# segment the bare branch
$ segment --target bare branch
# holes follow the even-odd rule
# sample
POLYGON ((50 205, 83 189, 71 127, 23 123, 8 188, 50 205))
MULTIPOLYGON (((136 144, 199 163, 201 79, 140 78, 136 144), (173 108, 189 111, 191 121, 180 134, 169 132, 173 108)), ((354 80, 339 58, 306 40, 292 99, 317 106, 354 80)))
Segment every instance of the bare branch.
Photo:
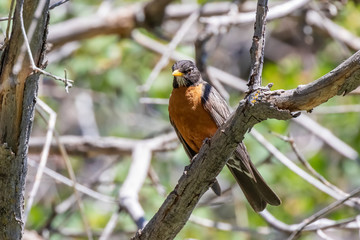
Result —
POLYGON ((71 180, 73 181, 73 188, 76 199, 77 205, 78 205, 82 221, 87 235, 88 239, 92 240, 93 238, 92 232, 87 218, 85 214, 84 206, 80 195, 75 187, 77 182, 75 174, 73 169, 68 155, 64 146, 61 142, 61 141, 57 132, 55 130, 55 138, 57 143, 59 147, 59 149, 64 161, 71 180))
MULTIPOLYGON (((355 229, 359 229, 359 227, 357 223, 356 222, 356 217, 353 218, 336 221, 328 219, 323 218, 315 221, 306 226, 303 230, 308 232, 311 231, 316 231, 320 229, 326 229, 340 227, 344 229, 354 230, 355 229)), ((276 229, 283 232, 287 233, 291 233, 295 231, 300 225, 301 224, 293 224, 289 225, 277 219, 269 212, 265 209, 264 211, 259 213, 264 220, 270 225, 276 229)))
POLYGON ((196 11, 190 15, 182 25, 178 31, 176 33, 172 40, 168 45, 166 50, 163 53, 160 60, 158 62, 148 77, 144 85, 140 86, 138 90, 144 92, 145 92, 149 91, 151 86, 153 82, 157 77, 160 72, 168 63, 168 61, 172 53, 175 49, 177 46, 185 36, 185 35, 198 18, 200 12, 196 11))
MULTIPOLYGON (((71 187, 75 187, 78 191, 90 197, 106 203, 116 203, 116 200, 110 196, 105 195, 95 191, 85 186, 78 183, 74 183, 73 181, 66 177, 49 168, 45 167, 44 169, 44 173, 55 180, 66 185, 71 187)), ((30 167, 38 168, 40 165, 33 160, 28 158, 28 163, 30 167)))
POLYGON ((131 37, 131 31, 137 27, 142 27, 144 26, 153 28, 161 24, 163 19, 162 15, 165 8, 172 0, 153 0, 141 7, 137 4, 135 4, 116 9, 106 14, 100 14, 93 16, 75 18, 53 25, 49 30, 48 41, 55 47, 59 46, 71 41, 75 41, 102 35, 116 34, 122 37, 131 37), (63 29, 67 29, 67 31, 63 31, 63 29))
POLYGON ((125 181, 119 193, 120 207, 125 209, 129 214, 140 230, 146 225, 145 219, 144 212, 140 204, 138 199, 138 195, 147 175, 151 160, 152 155, 151 150, 146 144, 138 144, 134 149, 132 158, 133 160, 129 172, 125 181))
POLYGON ((120 214, 119 211, 115 211, 112 215, 106 226, 103 231, 99 239, 100 240, 105 240, 109 239, 110 236, 116 226, 117 220, 118 222, 119 214, 120 214))
MULTIPOLYGON (((300 152, 296 144, 294 139, 290 137, 288 138, 281 138, 285 141, 289 143, 293 151, 301 164, 316 178, 325 185, 331 188, 344 196, 348 195, 347 194, 339 188, 334 185, 331 183, 324 177, 313 168, 310 164, 303 156, 300 152)), ((359 200, 358 203, 360 203, 359 200)))
MULTIPOLYGON (((92 157, 103 154, 112 155, 127 154, 131 154, 135 146, 140 143, 151 143, 152 151, 160 151, 169 150, 168 144, 178 140, 177 139, 175 132, 170 132, 172 133, 160 135, 156 137, 148 139, 140 140, 122 138, 112 137, 105 137, 83 136, 61 136, 60 140, 69 154, 76 155, 82 155, 92 157)), ((29 153, 40 153, 45 140, 43 137, 31 137, 29 145, 29 153)), ((57 145, 55 141, 52 141, 51 146, 51 154, 58 154, 60 153, 57 145)))
MULTIPOLYGON (((260 142, 274 157, 275 157, 283 164, 300 177, 318 189, 334 198, 338 200, 349 195, 341 192, 336 191, 330 187, 324 184, 303 170, 295 164, 283 154, 269 142, 259 133, 254 129, 252 129, 251 133, 259 143, 260 142)), ((346 204, 351 207, 360 208, 359 199, 356 199, 356 201, 351 200, 346 202, 346 204)))
POLYGON ((248 83, 249 91, 250 93, 254 91, 261 86, 262 80, 262 73, 264 57, 265 39, 265 32, 266 20, 268 8, 268 0, 258 0, 257 6, 255 26, 254 27, 254 33, 252 41, 252 45, 250 50, 251 62, 251 66, 249 78, 248 83))
MULTIPOLYGON (((30 65, 33 71, 38 72, 39 72, 45 75, 53 78, 64 83, 66 92, 68 92, 68 89, 72 87, 72 85, 73 81, 66 78, 66 70, 65 73, 65 78, 63 78, 59 77, 47 72, 44 70, 38 67, 37 66, 33 57, 32 52, 26 31, 25 29, 23 17, 23 8, 20 8, 20 19, 21 31, 24 38, 24 44, 22 48, 22 53, 23 53, 24 45, 27 52, 30 61, 30 65)), ((42 0, 42 4, 41 6, 40 4, 35 13, 35 17, 31 24, 29 28, 29 39, 32 39, 33 34, 34 34, 37 23, 36 18, 37 20, 37 15, 41 14, 43 10, 45 7, 46 2, 42 0)), ((13 71, 15 75, 18 75, 22 67, 25 55, 21 54, 18 59, 14 67, 13 71)))
POLYGON ((306 22, 310 25, 325 31, 326 32, 334 39, 337 40, 342 43, 343 43, 347 44, 345 45, 356 51, 360 49, 360 38, 346 29, 336 24, 332 21, 319 13, 318 12, 313 10, 309 10, 306 14, 306 22))
POLYGON ((175 3, 168 6, 167 7, 165 13, 165 20, 180 20, 188 17, 193 12, 201 9, 200 16, 205 17, 217 15, 226 14, 230 11, 234 4, 230 2, 207 2, 206 4, 201 6, 200 4, 188 3, 180 3, 182 4, 175 3))
POLYGON ((297 118, 292 119, 292 122, 293 121, 309 131, 317 137, 323 141, 340 154, 345 157, 352 160, 359 161, 360 161, 359 154, 356 150, 340 139, 336 136, 328 129, 322 126, 318 123, 308 116, 303 114, 297 118))
MULTIPOLYGON (((206 18, 204 17, 200 18, 200 22, 212 25, 216 27, 251 23, 255 21, 255 15, 254 11, 249 13, 240 13, 236 15, 224 16, 215 16, 206 18)), ((293 0, 291 1, 287 1, 284 3, 274 6, 269 9, 269 13, 267 19, 268 21, 279 18, 284 17, 299 9, 311 1, 309 0, 293 0)))
POLYGON ((222 222, 216 222, 209 219, 207 219, 195 216, 196 215, 191 215, 189 219, 189 221, 208 228, 215 228, 224 231, 230 231, 235 232, 233 231, 244 232, 249 233, 255 235, 266 235, 270 234, 270 229, 267 227, 258 227, 255 229, 241 227, 222 222))
MULTIPOLYGON (((208 66, 208 71, 211 76, 219 80, 220 82, 240 91, 245 92, 248 88, 246 84, 247 81, 239 78, 224 71, 219 69, 212 66, 208 66)), ((166 45, 163 44, 150 38, 136 30, 132 31, 132 38, 139 44, 161 55, 166 49, 166 45)), ((179 52, 175 51, 171 54, 171 58, 175 61, 186 59, 193 60, 192 58, 179 52)))
POLYGON ((303 221, 298 227, 291 235, 288 239, 289 240, 295 239, 301 232, 306 226, 315 221, 321 217, 326 215, 337 208, 343 204, 351 198, 359 194, 360 192, 360 188, 358 188, 350 193, 349 196, 348 196, 333 203, 328 206, 329 207, 324 208, 316 213, 310 217, 304 220, 303 221))
POLYGON ((51 10, 69 1, 70 0, 61 0, 57 2, 52 4, 49 8, 49 10, 51 10))
MULTIPOLYGON (((49 114, 49 119, 47 122, 48 126, 46 136, 45 144, 43 145, 43 149, 41 155, 40 163, 36 174, 34 183, 28 199, 27 204, 25 211, 24 222, 26 223, 28 215, 32 207, 33 202, 39 188, 43 173, 43 171, 46 165, 49 153, 50 147, 51 142, 53 138, 53 134, 55 126, 57 115, 50 107, 39 99, 37 101, 37 106, 49 114)), ((44 119, 46 121, 44 116, 43 116, 41 112, 40 114, 44 119)))
POLYGON ((9 41, 10 37, 9 35, 10 31, 10 22, 13 18, 11 16, 13 13, 15 0, 12 0, 11 2, 9 14, 7 19, 6 20, 8 21, 6 31, 6 37, 5 41, 4 46, 6 46, 6 43, 9 41))

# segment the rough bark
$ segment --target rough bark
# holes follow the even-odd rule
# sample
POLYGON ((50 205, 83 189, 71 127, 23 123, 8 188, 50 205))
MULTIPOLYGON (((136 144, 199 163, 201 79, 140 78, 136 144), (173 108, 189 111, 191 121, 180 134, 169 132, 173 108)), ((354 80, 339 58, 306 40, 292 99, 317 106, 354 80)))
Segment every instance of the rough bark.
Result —
POLYGON ((45 44, 47 32, 48 14, 48 7, 49 1, 17 0, 13 20, 11 35, 6 47, 2 53, 0 61, 0 174, 0 239, 21 239, 24 226, 23 220, 24 194, 24 190, 27 165, 27 158, 28 142, 32 125, 38 85, 38 74, 33 74, 29 63, 29 59, 22 47, 24 42, 21 29, 20 14, 22 9, 25 29, 32 33, 30 44, 35 63, 41 65, 45 50, 45 44), (20 66, 17 71, 15 66, 20 66), (39 4, 43 9, 38 8, 39 4))

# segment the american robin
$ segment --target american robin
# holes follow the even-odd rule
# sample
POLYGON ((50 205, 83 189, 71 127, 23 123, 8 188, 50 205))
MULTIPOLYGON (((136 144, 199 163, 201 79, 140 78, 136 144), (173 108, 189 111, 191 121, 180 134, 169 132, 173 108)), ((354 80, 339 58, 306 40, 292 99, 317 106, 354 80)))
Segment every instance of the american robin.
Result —
MULTIPOLYGON (((170 97, 168 110, 171 123, 175 130, 187 154, 191 159, 199 152, 204 140, 213 136, 219 127, 223 124, 230 114, 229 108, 226 102, 216 90, 216 89, 202 79, 200 72, 192 61, 182 60, 177 62, 172 66, 173 84, 173 90, 170 97)), ((266 183, 251 161, 244 144, 240 143, 232 156, 227 162, 227 166, 241 188, 249 203, 256 212, 263 211, 267 204, 276 206, 281 204, 281 200, 277 196, 266 183)), ((222 194, 221 193, 220 187, 216 180, 211 189, 218 195, 222 194)))

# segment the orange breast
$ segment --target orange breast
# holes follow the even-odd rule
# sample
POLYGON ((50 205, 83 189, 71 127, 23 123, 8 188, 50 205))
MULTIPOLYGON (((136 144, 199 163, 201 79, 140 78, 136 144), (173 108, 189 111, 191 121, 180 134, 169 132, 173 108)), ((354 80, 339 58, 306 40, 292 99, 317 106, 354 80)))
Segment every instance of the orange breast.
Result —
POLYGON ((173 89, 172 93, 169 100, 169 115, 177 129, 191 149, 192 149, 196 152, 198 152, 203 142, 206 138, 210 138, 216 133, 217 127, 214 121, 210 115, 203 107, 201 100, 202 88, 202 84, 197 86, 187 87, 181 87, 173 89))

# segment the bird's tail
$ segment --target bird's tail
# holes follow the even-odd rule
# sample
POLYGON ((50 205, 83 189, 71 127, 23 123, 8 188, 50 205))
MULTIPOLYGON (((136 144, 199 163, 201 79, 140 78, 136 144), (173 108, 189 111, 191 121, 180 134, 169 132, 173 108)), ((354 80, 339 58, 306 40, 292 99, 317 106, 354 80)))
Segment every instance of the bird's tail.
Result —
POLYGON ((215 178, 215 180, 212 186, 211 187, 211 188, 216 195, 219 196, 221 195, 221 188, 217 180, 215 178))
POLYGON ((261 175, 250 160, 246 150, 245 146, 242 142, 237 148, 232 157, 228 160, 227 165, 230 171, 243 191, 245 196, 252 207, 257 213, 265 209, 266 205, 268 204, 276 206, 281 204, 281 201, 274 191, 267 185, 265 181, 261 175))

